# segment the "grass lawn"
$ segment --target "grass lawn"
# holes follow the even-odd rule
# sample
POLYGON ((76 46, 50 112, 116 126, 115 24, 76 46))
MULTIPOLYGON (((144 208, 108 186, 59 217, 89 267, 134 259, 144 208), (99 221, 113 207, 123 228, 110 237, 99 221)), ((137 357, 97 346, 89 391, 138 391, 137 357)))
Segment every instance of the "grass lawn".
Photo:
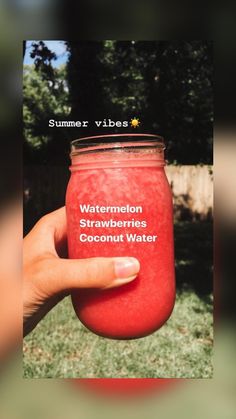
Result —
POLYGON ((186 222, 177 224, 175 233, 176 243, 176 270, 178 290, 175 308, 169 321, 158 331, 152 335, 142 339, 127 341, 119 341, 101 338, 95 335, 86 329, 78 320, 73 310, 70 299, 67 298, 51 311, 47 316, 24 341, 24 349, 23 372, 24 378, 88 378, 97 377, 114 378, 118 377, 127 378, 166 378, 170 377, 183 378, 211 378, 213 374, 212 361, 213 339, 213 324, 211 284, 211 225, 207 223, 194 223, 186 222))
POLYGON ((177 296, 174 312, 165 326, 150 336, 142 339, 127 341, 115 341, 96 336, 85 328, 78 320, 74 313, 69 297, 58 305, 24 341, 24 378, 81 377, 147 377, 208 378, 212 377, 212 347, 213 343, 212 328, 212 310, 211 297, 208 302, 202 301, 194 292, 184 292, 177 296))

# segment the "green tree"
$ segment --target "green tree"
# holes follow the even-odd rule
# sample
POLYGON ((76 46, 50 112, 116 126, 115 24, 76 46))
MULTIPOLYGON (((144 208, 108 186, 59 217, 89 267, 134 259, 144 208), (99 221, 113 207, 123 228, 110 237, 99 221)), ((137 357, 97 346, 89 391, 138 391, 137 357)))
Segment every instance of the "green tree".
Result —
POLYGON ((188 42, 180 41, 173 42, 167 42, 167 46, 162 56, 160 68, 160 82, 161 98, 164 118, 162 122, 163 133, 167 140, 168 144, 168 157, 171 162, 175 161, 179 163, 187 164, 202 163, 212 163, 213 120, 213 54, 211 42, 195 41, 188 42))
POLYGON ((168 149, 168 158, 170 162, 183 164, 212 163, 213 91, 213 58, 212 43, 205 41, 89 41, 67 41, 69 57, 66 69, 57 70, 52 67, 52 62, 55 58, 42 41, 34 44, 32 53, 35 60, 35 67, 30 70, 26 68, 24 76, 24 107, 25 133, 28 142, 37 150, 44 151, 45 162, 51 159, 56 145, 58 152, 58 158, 65 159, 65 151, 69 148, 68 140, 78 137, 115 132, 149 132, 164 135, 168 149), (111 118, 115 120, 127 120, 135 116, 141 119, 140 128, 116 129, 98 128, 91 123, 97 119, 111 118), (59 129, 49 131, 48 122, 50 114, 60 119, 87 120, 91 122, 87 129, 59 129), (62 153, 60 158, 59 147, 62 153))
POLYGON ((102 118, 104 114, 103 88, 102 84, 103 76, 103 68, 100 58, 103 47, 103 41, 98 42, 86 41, 76 42, 72 41, 67 43, 67 47, 69 52, 69 59, 67 67, 67 73, 69 88, 69 94, 70 102, 72 107, 71 112, 71 119, 85 120, 89 119, 91 121, 102 118))
POLYGON ((41 68, 37 72, 33 66, 25 66, 23 76, 23 108, 24 130, 25 145, 28 153, 38 151, 42 157, 42 155, 46 155, 51 143, 55 143, 58 138, 63 137, 64 132, 60 130, 57 132, 48 126, 49 119, 66 119, 70 112, 70 107, 68 101, 68 88, 66 80, 66 71, 65 66, 53 70, 53 79, 49 79, 45 78, 41 68))

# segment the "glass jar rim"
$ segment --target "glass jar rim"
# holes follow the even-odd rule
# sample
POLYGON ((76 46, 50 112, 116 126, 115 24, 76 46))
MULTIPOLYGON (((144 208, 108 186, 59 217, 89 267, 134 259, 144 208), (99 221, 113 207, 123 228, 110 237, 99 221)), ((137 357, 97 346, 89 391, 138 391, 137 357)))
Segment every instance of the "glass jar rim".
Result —
POLYGON ((92 150, 97 147, 104 146, 104 148, 119 148, 120 145, 125 146, 125 142, 130 147, 135 147, 139 145, 146 146, 144 145, 154 146, 157 148, 164 150, 165 148, 164 140, 162 136, 154 134, 147 134, 143 133, 133 134, 128 133, 124 134, 107 134, 95 136, 91 136, 79 138, 71 141, 71 156, 80 152, 92 150))

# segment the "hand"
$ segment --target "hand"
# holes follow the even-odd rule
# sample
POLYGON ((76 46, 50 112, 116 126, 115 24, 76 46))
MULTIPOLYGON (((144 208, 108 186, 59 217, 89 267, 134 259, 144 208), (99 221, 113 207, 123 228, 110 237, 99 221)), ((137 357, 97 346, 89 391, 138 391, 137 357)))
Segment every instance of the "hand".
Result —
POLYGON ((116 287, 134 280, 138 273, 140 268, 138 260, 131 257, 103 258, 105 257, 84 259, 66 259, 67 248, 66 241, 66 219, 65 206, 41 218, 25 238, 23 249, 23 268, 24 273, 23 290, 24 336, 34 329, 40 320, 60 301, 74 289, 83 288, 91 288, 106 289, 116 287))
POLYGON ((19 202, 12 202, 1 208, 0 217, 0 298, 0 374, 2 367, 7 364, 3 360, 10 356, 15 348, 20 344, 22 337, 22 309, 21 286, 21 267, 19 262, 21 257, 22 249, 22 210, 19 202))

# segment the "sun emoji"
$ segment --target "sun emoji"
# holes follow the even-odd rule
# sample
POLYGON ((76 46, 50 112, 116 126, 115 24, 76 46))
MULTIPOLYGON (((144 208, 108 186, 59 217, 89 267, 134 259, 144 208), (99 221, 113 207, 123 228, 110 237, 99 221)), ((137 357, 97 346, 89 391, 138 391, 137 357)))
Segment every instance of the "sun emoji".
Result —
POLYGON ((139 118, 134 117, 134 118, 131 119, 130 123, 131 127, 136 128, 140 125, 140 123, 139 118))

